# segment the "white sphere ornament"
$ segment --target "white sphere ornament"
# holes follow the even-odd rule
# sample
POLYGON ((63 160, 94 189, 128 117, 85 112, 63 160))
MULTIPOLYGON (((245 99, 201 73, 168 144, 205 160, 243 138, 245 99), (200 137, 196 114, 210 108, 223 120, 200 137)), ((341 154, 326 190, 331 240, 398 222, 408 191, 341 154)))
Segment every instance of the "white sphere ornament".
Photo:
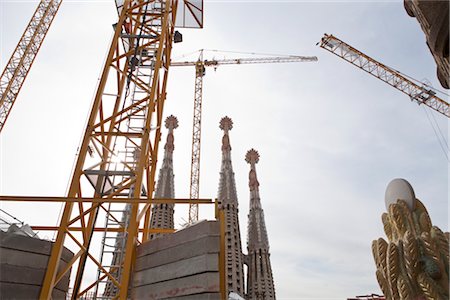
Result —
POLYGON ((396 178, 389 183, 386 189, 385 196, 385 201, 386 209, 388 212, 390 204, 397 203, 397 200, 404 200, 407 204, 410 210, 412 211, 414 210, 415 194, 413 189, 409 182, 404 179, 396 178))

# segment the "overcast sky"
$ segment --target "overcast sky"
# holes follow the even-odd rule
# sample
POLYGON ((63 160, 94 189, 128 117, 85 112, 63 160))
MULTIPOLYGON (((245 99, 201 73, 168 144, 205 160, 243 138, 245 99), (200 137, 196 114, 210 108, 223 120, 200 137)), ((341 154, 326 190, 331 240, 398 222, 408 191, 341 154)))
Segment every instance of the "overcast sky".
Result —
MULTIPOLYGON (((384 195, 387 184, 394 178, 405 178, 412 184, 417 196, 427 207, 434 224, 448 232, 448 161, 423 107, 411 102, 406 95, 317 46, 324 33, 333 34, 368 55, 416 79, 429 82, 442 90, 436 78, 436 67, 417 20, 407 15, 401 1, 206 1, 203 30, 180 29, 184 42, 174 46, 172 58, 196 60, 196 55, 185 56, 201 48, 231 51, 318 56, 317 63, 299 63, 221 66, 216 71, 208 68, 204 83, 200 197, 211 198, 217 197, 221 154, 220 147, 222 133, 219 128, 219 120, 226 115, 233 119, 234 127, 230 134, 233 164, 239 197, 241 234, 245 250, 247 218, 249 203, 248 176, 249 166, 244 160, 247 149, 256 148, 261 156, 257 167, 262 205, 265 212, 277 299, 342 299, 357 295, 381 292, 376 281, 370 241, 384 236, 380 215, 385 212, 384 195)), ((71 171, 98 80, 113 32, 111 26, 117 19, 114 1, 75 1, 65 0, 57 16, 0 136, 0 195, 64 196, 71 176, 71 171)), ((194 67, 171 68, 165 114, 178 116, 180 126, 175 132, 174 164, 176 180, 176 197, 189 197, 189 182, 194 84, 194 67)), ((3 69, 37 5, 37 1, 0 1, 0 56, 3 69)), ((1 203, 1 207, 31 225, 56 225, 60 204, 1 203)), ((448 142, 448 118, 428 109, 431 120, 438 124, 448 142)), ((176 206, 177 227, 187 218, 186 207, 176 206)), ((205 58, 243 57, 245 55, 215 54, 205 58)), ((211 218, 211 211, 200 207, 200 218, 211 218)), ((53 237, 48 233, 41 233, 41 237, 53 237)))

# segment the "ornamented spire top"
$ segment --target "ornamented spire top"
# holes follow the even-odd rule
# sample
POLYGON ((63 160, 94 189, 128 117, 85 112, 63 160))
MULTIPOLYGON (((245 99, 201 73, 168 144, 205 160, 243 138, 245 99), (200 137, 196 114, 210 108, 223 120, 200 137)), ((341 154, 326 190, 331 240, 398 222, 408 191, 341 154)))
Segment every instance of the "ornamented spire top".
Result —
POLYGON ((165 154, 165 158, 168 158, 172 153, 174 149, 174 139, 173 130, 178 127, 178 121, 176 117, 172 115, 170 115, 170 116, 166 118, 165 125, 169 130, 167 137, 166 143, 164 148, 167 150, 165 154))
POLYGON ((227 116, 226 116, 222 118, 220 122, 220 129, 224 130, 226 133, 233 128, 233 121, 227 116))
POLYGON ((245 158, 246 162, 252 165, 254 165, 259 162, 259 158, 260 156, 258 152, 254 149, 252 147, 252 149, 248 151, 245 158))
POLYGON ((231 149, 228 132, 232 129, 233 125, 232 119, 227 116, 226 116, 221 119, 219 128, 220 127, 224 132, 224 135, 222 139, 222 150, 226 158, 226 156, 230 154, 231 149))
POLYGON ((169 130, 174 129, 178 127, 178 121, 176 117, 172 115, 170 115, 170 116, 166 118, 165 125, 169 130))
MULTIPOLYGON (((260 158, 258 151, 252 148, 252 149, 248 151, 245 157, 246 162, 250 164, 251 165, 251 169, 249 173, 249 186, 251 193, 252 200, 253 199, 259 199, 259 190, 258 192, 259 183, 257 179, 255 164, 259 162, 259 156, 260 158)), ((257 205, 259 207, 260 207, 259 200, 253 205, 257 205)))

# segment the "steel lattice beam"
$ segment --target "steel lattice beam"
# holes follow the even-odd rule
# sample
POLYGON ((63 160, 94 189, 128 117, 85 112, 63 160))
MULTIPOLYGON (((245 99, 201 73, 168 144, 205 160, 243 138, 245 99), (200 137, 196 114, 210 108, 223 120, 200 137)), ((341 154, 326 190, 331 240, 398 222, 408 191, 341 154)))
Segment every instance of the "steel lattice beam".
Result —
MULTIPOLYGON (((192 138, 191 173, 190 180, 190 199, 196 199, 199 197, 200 171, 201 127, 202 99, 202 94, 203 78, 205 70, 203 62, 203 51, 201 51, 199 58, 195 66, 196 68, 195 88, 194 95, 193 129, 192 138)), ((198 204, 192 202, 189 206, 189 225, 197 221, 198 221, 198 204)))
POLYGON ((422 83, 418 84, 410 80, 400 73, 375 60, 349 45, 332 35, 325 34, 320 43, 320 47, 334 54, 375 77, 408 95, 411 99, 419 104, 423 104, 444 115, 450 118, 450 104, 437 96, 433 89, 422 83))
POLYGON ((26 28, 20 40, 8 62, 0 78, 0 133, 4 126, 14 104, 21 88, 27 76, 37 54, 60 6, 62 0, 41 0, 32 18, 26 28))

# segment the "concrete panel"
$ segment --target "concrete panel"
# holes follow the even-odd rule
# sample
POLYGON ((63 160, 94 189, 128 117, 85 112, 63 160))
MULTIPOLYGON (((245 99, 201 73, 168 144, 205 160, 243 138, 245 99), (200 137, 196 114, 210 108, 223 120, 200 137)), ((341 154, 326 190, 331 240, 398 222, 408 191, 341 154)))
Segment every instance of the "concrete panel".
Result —
POLYGON ((205 236, 215 235, 220 236, 219 225, 217 221, 203 221, 188 227, 184 229, 178 231, 172 234, 167 234, 162 237, 152 240, 146 243, 153 245, 150 247, 142 247, 142 246, 137 249, 137 256, 139 257, 178 245, 191 241, 198 239, 205 236))
POLYGON ((157 283, 133 288, 132 291, 132 299, 165 299, 175 297, 183 296, 206 293, 219 293, 219 275, 216 271, 211 273, 204 273, 195 275, 157 283))
MULTIPOLYGON (((52 242, 15 234, 0 232, 0 291, 1 299, 38 299, 42 284, 47 268, 49 257, 53 243, 52 242)), ((53 299, 65 299, 65 293, 68 289, 70 274, 70 270, 56 286, 53 295, 53 299)), ((68 261, 73 257, 73 253, 64 248, 62 255, 61 263, 59 267, 60 270, 66 266, 68 261)))
MULTIPOLYGON (((29 285, 19 284, 0 282, 0 298, 7 300, 24 300, 39 299, 39 295, 41 288, 40 286, 29 285)), ((55 289, 52 294, 52 299, 65 300, 65 293, 55 289)))
MULTIPOLYGON (((50 255, 46 255, 17 250, 5 248, 0 248, 0 264, 5 264, 19 266, 34 268, 39 268, 46 269, 50 255)), ((67 265, 67 262, 61 261, 58 269, 61 270, 67 265)))
POLYGON ((198 256, 153 268, 141 271, 134 274, 133 283, 134 287, 151 284, 158 282, 170 280, 196 274, 207 272, 218 272, 218 254, 206 254, 204 255, 198 256))
MULTIPOLYGON (((15 283, 20 283, 26 285, 34 285, 38 286, 42 285, 43 280, 45 275, 46 269, 29 268, 27 267, 2 264, 0 267, 0 282, 15 283)), ((66 274, 57 285, 56 288, 62 290, 67 290, 69 283, 69 278, 66 274)))
MULTIPOLYGON (((218 253, 220 246, 220 236, 203 236, 196 240, 191 241, 160 251, 155 252, 144 250, 140 253, 153 252, 150 254, 138 257, 136 260, 135 270, 139 271, 170 263, 204 254, 213 253, 218 253)), ((152 242, 141 245, 138 249, 146 247, 149 248, 153 247, 153 243, 152 242)))
MULTIPOLYGON (((8 234, 0 231, 0 248, 14 249, 17 250, 39 254, 49 255, 52 247, 53 243, 49 241, 12 234, 8 234)), ((61 257, 63 261, 68 262, 73 256, 72 252, 65 248, 64 247, 61 257)))

